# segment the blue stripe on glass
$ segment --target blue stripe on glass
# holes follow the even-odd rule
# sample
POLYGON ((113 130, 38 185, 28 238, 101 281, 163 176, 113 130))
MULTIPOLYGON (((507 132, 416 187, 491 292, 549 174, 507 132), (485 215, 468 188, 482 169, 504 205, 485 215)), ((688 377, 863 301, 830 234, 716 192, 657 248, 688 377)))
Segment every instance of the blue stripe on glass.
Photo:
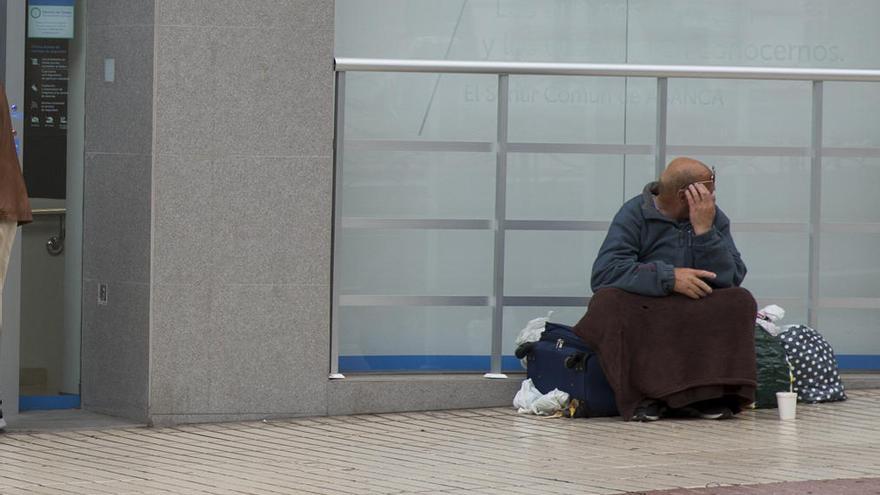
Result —
MULTIPOLYGON (((339 372, 440 372, 444 371, 461 372, 488 372, 490 367, 490 356, 486 355, 354 355, 339 357, 339 372)), ((518 359, 513 356, 502 356, 502 370, 514 372, 523 370, 518 359)))
POLYGON ((880 370, 880 355, 837 355, 838 367, 842 370, 880 370))
POLYGON ((74 395, 33 396, 23 395, 19 397, 19 411, 46 410, 75 409, 80 408, 80 395, 74 395))

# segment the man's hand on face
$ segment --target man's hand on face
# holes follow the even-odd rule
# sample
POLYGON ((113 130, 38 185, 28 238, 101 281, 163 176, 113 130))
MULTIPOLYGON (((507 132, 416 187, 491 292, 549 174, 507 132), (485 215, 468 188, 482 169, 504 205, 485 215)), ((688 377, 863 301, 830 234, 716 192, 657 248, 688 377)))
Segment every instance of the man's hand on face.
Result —
POLYGON ((708 271, 689 268, 675 268, 674 273, 675 279, 673 291, 684 295, 694 299, 699 299, 707 296, 712 293, 712 288, 702 279, 714 279, 716 274, 708 271))
POLYGON ((685 193, 689 208, 689 219, 696 235, 701 235, 709 231, 712 227, 714 221, 716 209, 715 204, 715 195, 703 184, 699 183, 695 183, 690 185, 686 188, 685 193))

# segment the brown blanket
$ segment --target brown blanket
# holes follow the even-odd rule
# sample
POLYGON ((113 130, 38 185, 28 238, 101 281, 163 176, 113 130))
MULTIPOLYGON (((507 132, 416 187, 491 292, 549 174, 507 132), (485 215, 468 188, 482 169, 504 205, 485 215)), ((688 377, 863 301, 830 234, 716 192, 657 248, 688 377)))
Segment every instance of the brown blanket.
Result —
POLYGON ((698 401, 723 398, 745 405, 754 402, 756 386, 756 359, 754 343, 755 300, 747 290, 738 288, 716 290, 706 298, 695 300, 679 295, 660 297, 641 296, 617 289, 601 289, 592 297, 586 314, 573 329, 599 356, 602 367, 614 392, 619 411, 625 420, 630 420, 639 402, 646 399, 664 400, 670 408, 679 408, 698 401))

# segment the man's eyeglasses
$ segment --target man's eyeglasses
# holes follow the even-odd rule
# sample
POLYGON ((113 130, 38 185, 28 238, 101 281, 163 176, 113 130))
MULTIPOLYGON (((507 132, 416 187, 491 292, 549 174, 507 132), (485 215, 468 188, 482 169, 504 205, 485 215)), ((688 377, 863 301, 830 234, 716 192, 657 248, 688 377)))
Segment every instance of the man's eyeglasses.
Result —
POLYGON ((711 168, 711 175, 710 179, 706 180, 693 182, 682 188, 677 192, 682 193, 691 185, 698 184, 703 184, 710 191, 714 191, 716 180, 716 175, 715 168, 713 165, 711 168))

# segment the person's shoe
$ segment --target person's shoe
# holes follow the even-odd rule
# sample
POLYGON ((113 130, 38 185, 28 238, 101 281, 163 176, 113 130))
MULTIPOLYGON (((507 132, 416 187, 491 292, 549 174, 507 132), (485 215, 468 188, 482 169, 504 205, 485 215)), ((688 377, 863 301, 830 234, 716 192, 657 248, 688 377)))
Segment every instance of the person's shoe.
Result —
POLYGON ((699 410, 699 417, 702 419, 717 420, 730 419, 734 416, 730 408, 722 406, 712 407, 706 408, 699 410))
POLYGON ((632 421, 645 422, 651 422, 659 420, 663 413, 663 409, 662 404, 658 401, 643 401, 635 410, 632 421))
MULTIPOLYGON (((7 424, 3 417, 2 408, 0 408, 0 433, 4 433, 7 424)), ((2 401, 0 401, 0 404, 2 404, 2 401)))

